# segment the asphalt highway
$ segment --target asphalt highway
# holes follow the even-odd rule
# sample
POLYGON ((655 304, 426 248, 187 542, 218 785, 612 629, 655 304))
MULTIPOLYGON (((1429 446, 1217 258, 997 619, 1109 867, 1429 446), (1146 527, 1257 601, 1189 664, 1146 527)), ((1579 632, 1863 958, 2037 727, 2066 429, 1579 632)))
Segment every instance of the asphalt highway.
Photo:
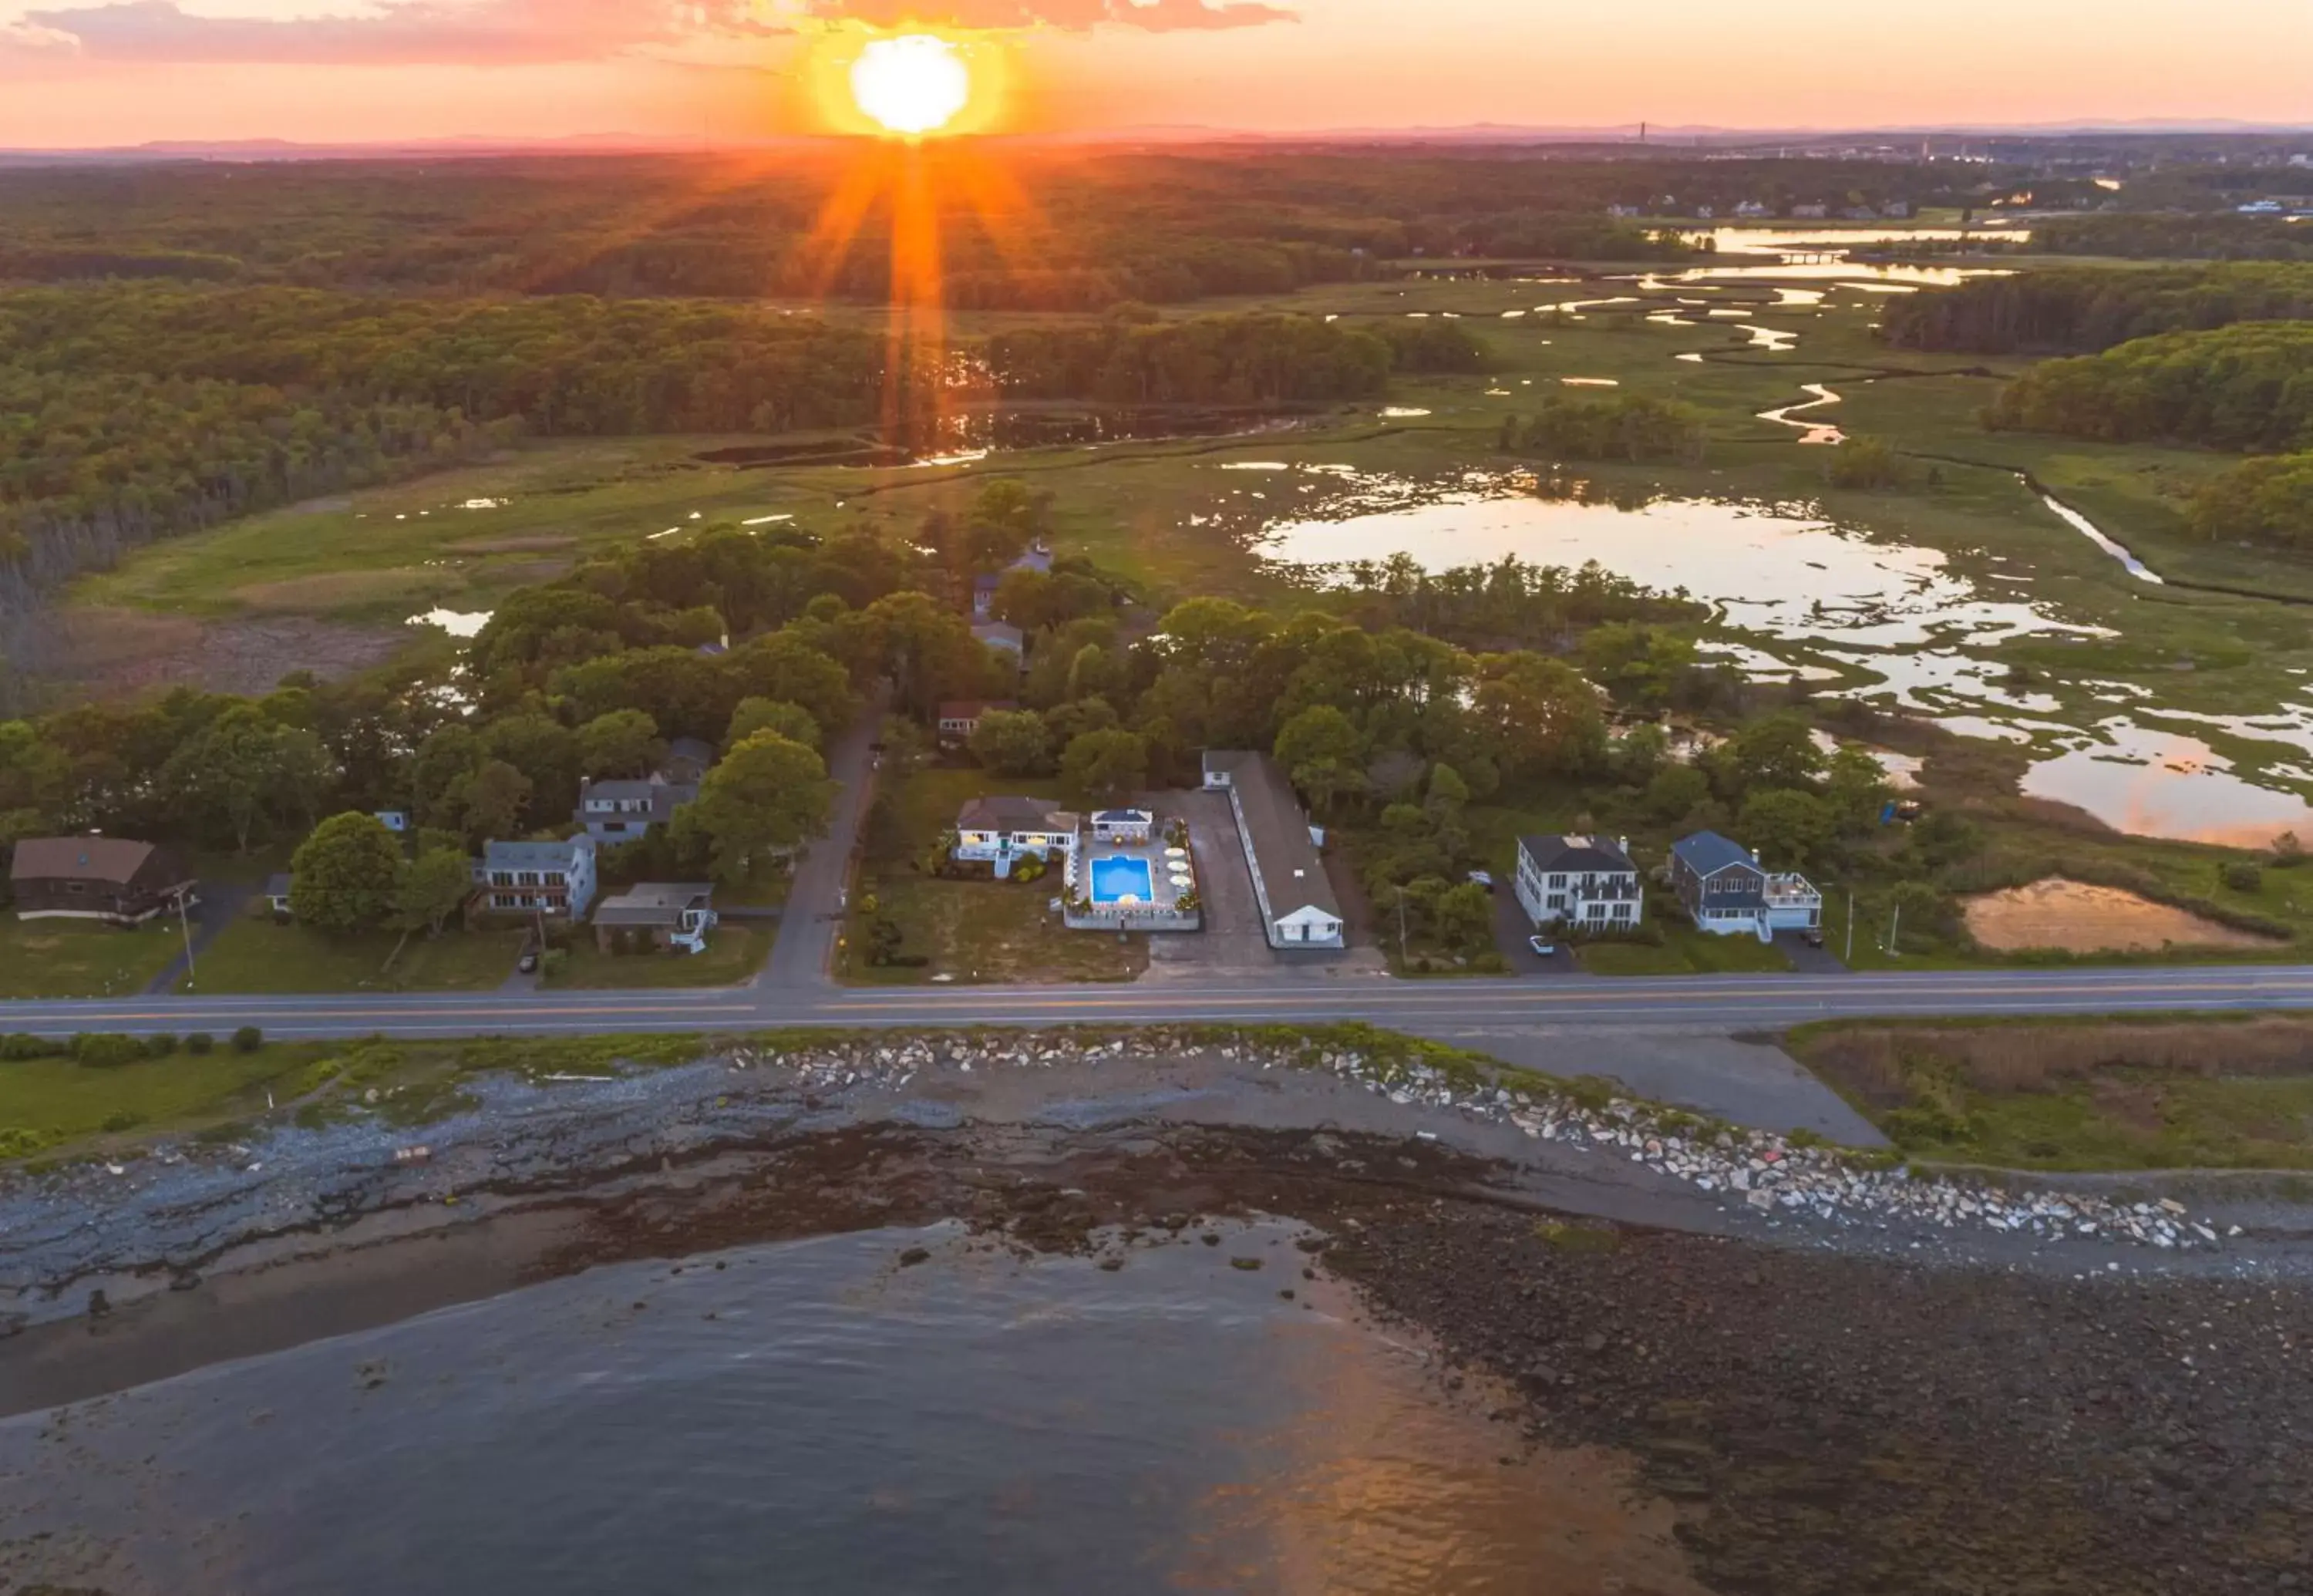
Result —
POLYGON ((2066 1015, 2190 1010, 2313 1009, 2313 967, 2229 966, 1616 979, 1575 975, 1420 982, 1297 970, 1261 983, 1141 983, 1113 986, 841 988, 827 984, 624 992, 156 997, 0 1002, 0 1031, 57 1036, 86 1031, 223 1033, 254 1025, 276 1039, 747 1031, 786 1027, 880 1027, 1189 1022, 1310 1023, 1359 1021, 1438 1036, 1502 1030, 1690 1027, 1721 1031, 1773 1028, 1832 1018, 2066 1015))

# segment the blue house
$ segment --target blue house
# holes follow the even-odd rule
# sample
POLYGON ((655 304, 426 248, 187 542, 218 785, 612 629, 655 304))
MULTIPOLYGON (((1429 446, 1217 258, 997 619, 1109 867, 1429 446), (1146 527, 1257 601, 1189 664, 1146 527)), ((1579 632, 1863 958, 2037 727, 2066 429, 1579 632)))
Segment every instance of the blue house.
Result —
POLYGON ((1766 871, 1755 852, 1714 832, 1704 831, 1680 840, 1671 849, 1671 885, 1695 925, 1703 931, 1721 935, 1751 934, 1770 942, 1777 930, 1816 929, 1821 923, 1823 895, 1806 877, 1796 873, 1766 871))

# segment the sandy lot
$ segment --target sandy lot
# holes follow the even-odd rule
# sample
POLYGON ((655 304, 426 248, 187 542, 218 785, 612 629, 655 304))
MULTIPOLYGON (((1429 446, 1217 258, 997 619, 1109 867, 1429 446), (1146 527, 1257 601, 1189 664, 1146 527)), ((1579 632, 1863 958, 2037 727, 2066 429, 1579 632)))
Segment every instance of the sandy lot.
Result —
POLYGON ((2077 952, 2157 950, 2165 945, 2255 948, 2275 946, 2274 939, 2221 924, 2177 908, 2148 900, 2123 890, 2056 877, 1969 899, 1965 909, 1966 922, 1977 941, 1992 949, 2056 948, 2077 952))

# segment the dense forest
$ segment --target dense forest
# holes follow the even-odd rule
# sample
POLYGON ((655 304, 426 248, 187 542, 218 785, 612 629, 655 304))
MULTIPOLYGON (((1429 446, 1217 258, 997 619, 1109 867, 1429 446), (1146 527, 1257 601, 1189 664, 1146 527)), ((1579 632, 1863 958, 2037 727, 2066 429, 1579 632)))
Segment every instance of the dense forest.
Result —
MULTIPOLYGON (((888 297, 893 220, 887 205, 869 206, 848 245, 827 250, 816 225, 857 161, 812 146, 765 156, 640 156, 237 163, 188 163, 0 172, 0 278, 57 281, 128 277, 282 284, 363 291, 729 297, 833 295, 877 304, 888 297)), ((948 303, 963 306, 1073 310, 1274 291, 1360 275, 1373 260, 1487 253, 1583 259, 1664 259, 1684 246, 1607 220, 1608 206, 1731 209, 1739 203, 1966 205, 1998 177, 1980 170, 1840 161, 1706 159, 1666 152, 1612 160, 1527 150, 1405 151, 986 152, 957 143, 888 159, 921 160, 938 212, 948 303)))
POLYGON ((2169 333, 2122 344, 2098 355, 2050 361, 2031 368, 2005 387, 1985 418, 1995 428, 2056 433, 2108 442, 2164 440, 2237 451, 2270 452, 2313 446, 2313 321, 2239 322, 2211 331, 2169 333))
POLYGON ((2035 252, 2067 256, 2106 256, 2128 259, 2313 261, 2313 229, 2273 216, 2244 216, 2230 212, 2116 211, 2036 221, 2028 248, 2035 252))
POLYGON ((2165 269, 2059 269, 1983 278, 1955 287, 1893 299, 1882 313, 1881 338, 1897 348, 1989 353, 2095 353, 2131 340, 2174 331, 2211 330, 2238 322, 2313 319, 2313 260, 2306 264, 2242 263, 2165 269))

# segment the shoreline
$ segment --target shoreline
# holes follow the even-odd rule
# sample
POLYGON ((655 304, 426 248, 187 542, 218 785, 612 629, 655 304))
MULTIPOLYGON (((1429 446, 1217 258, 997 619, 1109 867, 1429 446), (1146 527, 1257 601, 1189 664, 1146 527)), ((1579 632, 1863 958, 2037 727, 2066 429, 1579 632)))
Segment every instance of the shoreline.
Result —
MULTIPOLYGON (((2313 1278, 2313 1211, 2252 1188, 2197 1193, 2192 1215, 2158 1220, 2182 1245, 2030 1216, 2050 1198, 1856 1172, 1809 1147, 1755 1140, 1746 1177, 1742 1142, 1680 1123, 1686 1143, 1633 1104, 1524 1109, 1501 1088, 1451 1082, 1417 1062, 1388 1084, 1339 1053, 1296 1064, 1254 1047, 916 1039, 812 1055, 716 1054, 689 1064, 548 1084, 497 1076, 471 1081, 477 1106, 423 1130, 397 1130, 374 1115, 312 1130, 286 1127, 248 1147, 163 1149, 136 1164, 87 1166, 0 1187, 0 1412, 21 1412, 471 1301, 619 1257, 677 1257, 720 1245, 965 1215, 1012 1223, 1001 1178, 1035 1185, 1051 1168, 1081 1168, 1106 1190, 1106 1223, 1148 1222, 1150 1204, 1225 1147, 1255 1147, 1297 1180, 1409 1189, 1511 1212, 1747 1242, 1777 1251, 1895 1260, 1931 1272, 2285 1282, 2313 1278), (1880 1190, 1942 1202, 1875 1210, 1880 1190), (1162 1155, 1172 1173, 1160 1182, 1142 1164, 1162 1155)), ((1210 1180, 1173 1205, 1303 1217, 1307 1192, 1231 1180, 1210 1180)), ((2146 1184, 2099 1177, 2069 1184, 2123 1191, 2146 1184)))

